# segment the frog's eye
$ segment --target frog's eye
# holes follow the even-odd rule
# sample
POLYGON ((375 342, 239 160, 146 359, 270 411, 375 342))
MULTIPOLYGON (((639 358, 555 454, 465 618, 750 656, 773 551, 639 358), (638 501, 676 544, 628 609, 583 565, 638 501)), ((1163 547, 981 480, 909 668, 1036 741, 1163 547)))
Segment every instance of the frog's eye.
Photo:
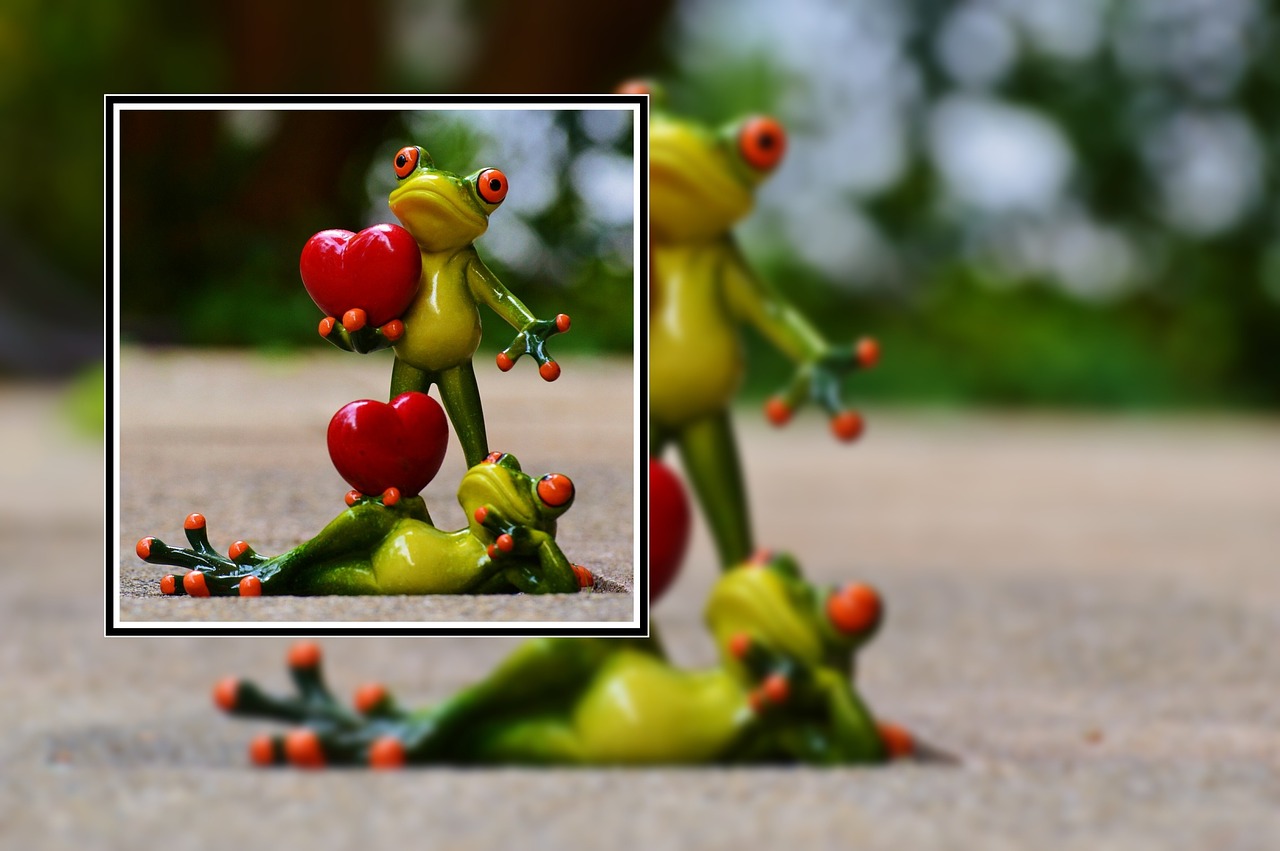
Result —
POLYGON ((395 173, 398 179, 406 178, 415 171, 419 164, 421 151, 418 147, 408 146, 399 150, 393 162, 395 173))
POLYGON ((826 602, 826 613, 833 626, 842 634, 852 636, 867 632, 879 622, 882 612, 882 604, 880 596, 874 588, 860 583, 851 583, 831 593, 826 602))
POLYGON ((558 473, 544 476, 537 484, 537 493, 542 502, 551 507, 560 507, 565 505, 574 497, 574 485, 568 477, 558 473))
POLYGON ((504 173, 497 169, 489 168, 481 171, 478 175, 476 180, 477 190, 480 196, 486 203, 495 205, 501 203, 506 197, 508 190, 508 181, 504 173))
POLYGON ((748 119, 739 130, 738 143, 741 154, 748 165, 759 171, 770 171, 778 165, 784 155, 786 147, 786 132, 780 123, 771 118, 762 116, 748 119))

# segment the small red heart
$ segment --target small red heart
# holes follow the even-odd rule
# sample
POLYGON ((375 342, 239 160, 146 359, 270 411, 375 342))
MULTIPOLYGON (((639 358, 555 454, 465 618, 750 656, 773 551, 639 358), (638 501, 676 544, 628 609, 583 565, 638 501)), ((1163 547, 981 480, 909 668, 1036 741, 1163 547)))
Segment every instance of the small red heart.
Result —
POLYGON ((341 229, 325 230, 312 236, 301 251, 300 270, 303 282, 308 293, 326 316, 340 317, 349 310, 356 308, 365 310, 369 325, 380 326, 401 316, 417 293, 421 272, 421 257, 416 241, 407 230, 392 224, 379 224, 355 233, 341 229))
POLYGON ((655 602, 673 582, 681 566, 690 531, 690 508, 682 483, 672 470, 657 459, 651 458, 649 476, 649 567, 650 603, 655 602))
POLYGON ((436 475, 444 458, 448 442, 448 426, 444 410, 433 398, 423 393, 410 391, 399 395, 389 403, 367 400, 354 401, 341 408, 330 421, 327 434, 329 452, 335 468, 344 479, 363 494, 377 495, 392 487, 397 488, 403 496, 417 495, 436 475))

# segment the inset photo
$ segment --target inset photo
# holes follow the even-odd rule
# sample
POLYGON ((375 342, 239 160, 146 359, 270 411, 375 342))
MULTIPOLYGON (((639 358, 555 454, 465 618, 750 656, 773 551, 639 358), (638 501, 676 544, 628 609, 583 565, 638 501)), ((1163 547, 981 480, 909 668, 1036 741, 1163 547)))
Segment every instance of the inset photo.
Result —
POLYGON ((107 263, 114 324, 108 343, 108 446, 113 445, 116 557, 107 561, 106 634, 325 634, 337 632, 646 635, 648 624, 645 530, 647 307, 647 108, 640 94, 560 98, 106 98, 107 263))

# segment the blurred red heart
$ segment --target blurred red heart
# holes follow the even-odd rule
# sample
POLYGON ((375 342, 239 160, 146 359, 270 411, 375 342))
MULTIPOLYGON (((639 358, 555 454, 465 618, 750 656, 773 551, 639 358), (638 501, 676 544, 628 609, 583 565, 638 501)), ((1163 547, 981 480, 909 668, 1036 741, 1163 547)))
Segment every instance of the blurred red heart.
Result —
POLYGON ((650 603, 655 602, 670 585, 679 571, 688 540, 690 527, 690 508, 682 483, 672 470, 657 459, 651 458, 649 476, 649 567, 650 603))
POLYGON ((365 310, 369 325, 379 326, 401 316, 417 293, 421 272, 421 256, 416 241, 408 231, 394 224, 379 224, 355 233, 338 229, 322 231, 312 236, 302 250, 299 270, 307 292, 326 316, 341 317, 346 311, 357 308, 365 310))
POLYGON ((363 494, 377 495, 394 486, 405 496, 415 496, 434 478, 444 458, 448 441, 448 426, 443 408, 431 397, 421 392, 407 392, 386 403, 370 400, 354 401, 341 408, 330 421, 327 436, 329 452, 335 468, 344 479, 363 494))

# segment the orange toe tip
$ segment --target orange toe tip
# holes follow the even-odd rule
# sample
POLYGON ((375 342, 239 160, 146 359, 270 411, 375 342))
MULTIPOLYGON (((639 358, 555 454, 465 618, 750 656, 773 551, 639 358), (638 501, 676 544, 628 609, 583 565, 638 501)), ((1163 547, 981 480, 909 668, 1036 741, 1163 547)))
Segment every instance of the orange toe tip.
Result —
POLYGON ((790 695, 790 683, 787 677, 779 672, 770 675, 762 682, 761 689, 765 697, 770 703, 779 704, 786 702, 790 695))
POLYGON ((484 505, 475 510, 473 517, 477 523, 483 524, 488 516, 488 509, 484 505))
POLYGON ((899 759, 911 756, 915 751, 915 741, 911 733, 905 728, 899 725, 882 721, 876 725, 889 756, 893 759, 899 759))
POLYGON ((364 310, 358 308, 346 311, 343 316, 343 326, 349 332, 359 331, 367 324, 367 316, 364 310))
POLYGON ((277 760, 275 745, 270 735, 263 734, 255 737, 251 741, 249 747, 249 755, 251 762, 255 765, 263 767, 273 765, 277 760))
POLYGON ((861 367, 867 369, 874 367, 880 362, 880 343, 874 338, 867 337, 859 340, 855 346, 855 355, 861 367))
POLYGON ((162 594, 169 595, 175 594, 177 589, 177 580, 175 576, 171 574, 163 577, 160 581, 159 586, 162 594))
POLYGON ((775 397, 768 400, 765 406, 765 410, 766 418, 774 425, 780 427, 789 422, 792 416, 792 411, 788 405, 780 398, 775 397))
POLYGON ((310 729, 304 728, 290 731, 286 736, 284 742, 285 757, 295 766, 307 768, 320 768, 324 766, 324 757, 323 748, 317 733, 310 729))
POLYGON ((744 659, 750 650, 751 646, 751 639, 748 633, 743 632, 734 634, 728 641, 727 648, 731 656, 740 660, 744 659))
POLYGON ((144 537, 137 542, 135 550, 138 557, 144 560, 148 559, 151 554, 152 545, 154 541, 154 537, 144 537))
POLYGON ((207 597, 211 595, 205 578, 202 572, 193 570, 183 577, 183 587, 187 594, 193 597, 207 597))
POLYGON ((831 427, 835 436, 842 441, 850 442, 860 437, 864 430, 864 421, 860 414, 854 411, 847 411, 834 416, 831 421, 831 427))
POLYGON ((236 708, 237 698, 239 687, 239 680, 234 677, 226 677, 216 683, 213 692, 214 704, 224 711, 231 712, 236 708))
POLYGON ((404 335, 404 325, 402 321, 397 319, 387 323, 381 329, 384 337, 389 340, 394 342, 404 335))
POLYGON ((514 547, 514 541, 511 535, 505 533, 498 536, 495 543, 499 550, 505 553, 511 552, 514 547))
POLYGON ((359 499, 363 495, 357 490, 352 490, 345 494, 344 499, 345 503, 349 506, 353 506, 359 499))
POLYGON ((577 581, 579 588, 588 588, 594 586, 595 579, 593 574, 588 568, 574 563, 571 567, 577 581))
POLYGON ((206 518, 201 514, 197 513, 193 513, 188 515, 184 522, 184 528, 188 530, 204 529, 206 525, 206 518))
POLYGON ((554 361, 548 361, 539 367, 539 373, 544 380, 548 382, 552 382, 558 379, 561 374, 561 367, 554 361))
POLYGON ((320 322, 318 326, 318 331, 321 336, 327 338, 332 332, 336 324, 336 319, 333 317, 325 317, 320 322))
POLYGON ((366 714, 373 710, 386 699, 388 694, 386 688, 378 683, 369 683, 358 688, 354 696, 353 704, 359 713, 366 714))
POLYGON ((486 553, 488 557, 492 560, 497 558, 499 554, 499 550, 494 544, 490 544, 486 549, 486 553))
POLYGON ((556 315, 555 322, 558 331, 565 332, 571 327, 571 319, 569 315, 561 313, 556 315))
POLYGON ((258 597, 262 596, 262 582, 257 576, 248 576, 241 579, 238 585, 239 596, 244 597, 258 597))
POLYGON ((369 758, 370 767, 376 769, 396 769, 404 766, 407 758, 405 746, 401 741, 393 736, 383 736, 375 741, 370 747, 369 758))
POLYGON ((496 364, 501 371, 506 372, 510 370, 514 365, 514 361, 504 352, 499 352, 496 358, 496 364))
POLYGON ((236 540, 229 548, 228 553, 228 557, 233 561, 237 560, 247 552, 250 548, 248 543, 242 540, 236 540))
POLYGON ((394 487, 390 487, 384 491, 381 498, 384 506, 390 507, 395 505, 400 501, 401 495, 400 490, 394 487))
POLYGON ((322 655, 320 647, 317 643, 309 641, 303 641, 294 644, 290 649, 288 655, 288 664, 290 668, 300 669, 313 668, 319 665, 322 655))

